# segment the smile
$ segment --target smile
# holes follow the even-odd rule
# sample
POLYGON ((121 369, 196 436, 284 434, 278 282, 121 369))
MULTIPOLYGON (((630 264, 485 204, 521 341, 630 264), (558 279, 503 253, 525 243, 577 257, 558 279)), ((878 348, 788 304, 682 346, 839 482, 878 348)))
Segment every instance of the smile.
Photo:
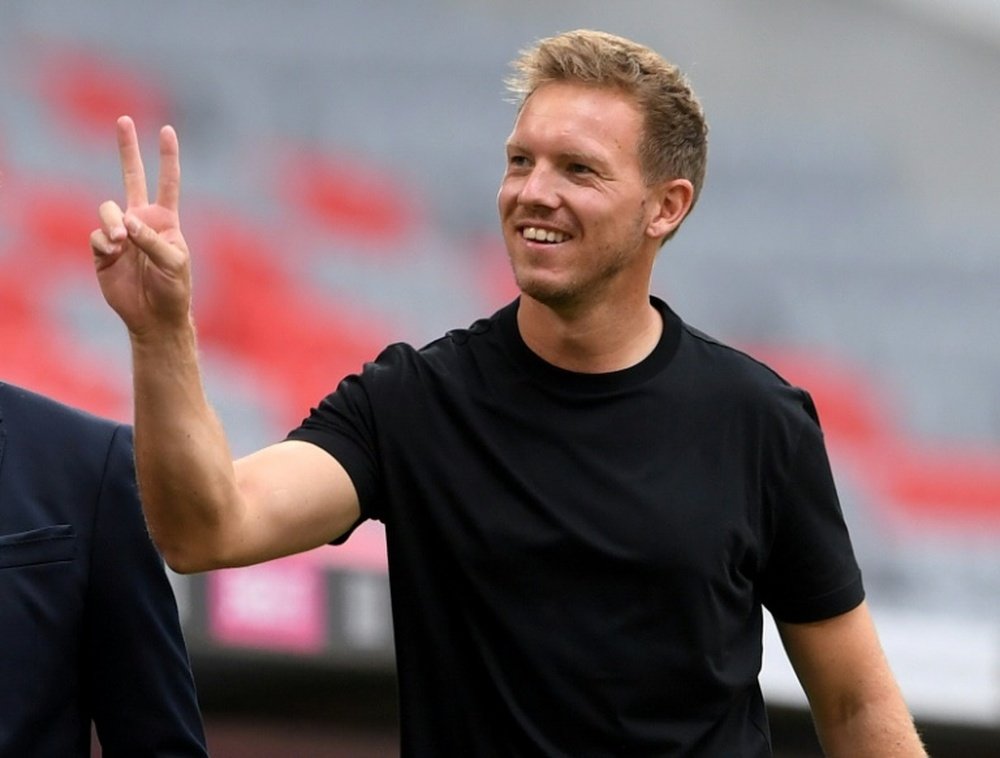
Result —
POLYGON ((538 242, 553 243, 559 243, 565 241, 570 236, 560 231, 542 229, 537 227, 525 227, 521 233, 524 239, 538 242))

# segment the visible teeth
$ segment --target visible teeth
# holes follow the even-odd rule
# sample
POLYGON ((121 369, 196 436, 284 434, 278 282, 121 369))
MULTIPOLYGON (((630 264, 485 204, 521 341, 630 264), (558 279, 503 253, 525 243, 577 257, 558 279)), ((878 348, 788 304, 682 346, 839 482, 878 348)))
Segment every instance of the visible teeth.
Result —
POLYGON ((546 230, 534 227, 528 227, 523 230, 523 235, 525 239, 553 243, 562 242, 567 239, 567 235, 561 232, 552 230, 546 230))

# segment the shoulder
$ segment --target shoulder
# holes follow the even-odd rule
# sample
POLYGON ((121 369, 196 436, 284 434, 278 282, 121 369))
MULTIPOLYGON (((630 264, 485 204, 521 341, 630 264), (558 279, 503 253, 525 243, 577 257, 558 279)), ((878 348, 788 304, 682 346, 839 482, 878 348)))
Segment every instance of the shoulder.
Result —
POLYGON ((773 369, 747 352, 726 343, 693 326, 684 320, 662 299, 652 295, 651 303, 660 313, 664 323, 664 336, 660 343, 667 346, 669 373, 682 382, 687 382, 696 387, 704 387, 717 391, 768 391, 792 386, 773 369))
POLYGON ((0 382, 0 419, 14 419, 29 418, 37 421, 47 421, 82 429, 88 428, 97 431, 112 431, 123 424, 115 421, 97 416, 84 410, 61 402, 55 399, 18 386, 0 382))
POLYGON ((419 347, 403 342, 390 344, 370 363, 365 366, 363 373, 368 379, 411 380, 417 377, 429 378, 434 376, 445 377, 461 375, 463 368, 490 361, 490 356, 495 354, 503 339, 500 323, 501 310, 491 316, 478 319, 466 327, 453 329, 441 336, 419 347))
POLYGON ((682 321, 680 327, 681 335, 678 359, 684 369, 694 371, 706 371, 718 381, 730 384, 764 388, 789 387, 790 383, 774 369, 749 353, 726 343, 682 321))
POLYGON ((128 447, 131 442, 131 427, 120 422, 98 416, 76 407, 71 406, 49 397, 18 386, 0 382, 0 430, 8 440, 16 439, 18 446, 30 447, 35 443, 48 454, 57 455, 67 447, 72 446, 76 454, 86 454, 103 455, 111 445, 128 447))
POLYGON ((748 352, 725 343, 686 323, 682 323, 680 344, 675 359, 675 369, 687 385, 697 388, 698 392, 725 406, 771 417, 779 417, 788 423, 819 422, 811 396, 806 389, 793 384, 772 367, 748 352))

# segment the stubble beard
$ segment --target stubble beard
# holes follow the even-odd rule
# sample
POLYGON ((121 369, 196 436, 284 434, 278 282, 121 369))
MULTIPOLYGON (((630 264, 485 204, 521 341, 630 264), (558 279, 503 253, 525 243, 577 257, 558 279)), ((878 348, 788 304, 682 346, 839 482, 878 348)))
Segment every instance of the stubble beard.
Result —
POLYGON ((524 267, 528 271, 520 271, 513 255, 509 256, 516 283, 521 293, 554 310, 567 310, 600 299, 602 293, 608 290, 632 262, 642 241, 640 217, 627 240, 613 249, 608 246, 596 252, 595 256, 602 261, 599 268, 577 273, 567 281, 558 282, 546 281, 541 277, 532 276, 529 266, 524 267))
POLYGON ((515 280, 521 293, 555 310, 562 310, 582 304, 605 288, 617 275, 623 267, 621 261, 616 261, 611 265, 603 266, 600 271, 590 273, 585 277, 576 277, 568 281, 556 282, 544 280, 529 273, 522 273, 514 266, 515 280))

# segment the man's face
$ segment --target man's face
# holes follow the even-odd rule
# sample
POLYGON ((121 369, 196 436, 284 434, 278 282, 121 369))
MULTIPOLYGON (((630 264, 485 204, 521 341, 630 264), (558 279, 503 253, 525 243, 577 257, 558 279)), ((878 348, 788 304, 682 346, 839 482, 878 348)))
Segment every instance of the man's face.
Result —
POLYGON ((638 154, 643 118, 629 97, 615 90, 572 83, 550 83, 537 88, 524 104, 507 143, 507 165, 498 195, 498 206, 504 239, 519 288, 525 294, 551 306, 569 306, 624 293, 623 288, 638 287, 648 292, 649 274, 659 241, 648 234, 649 221, 656 212, 655 198, 642 176, 638 154))

